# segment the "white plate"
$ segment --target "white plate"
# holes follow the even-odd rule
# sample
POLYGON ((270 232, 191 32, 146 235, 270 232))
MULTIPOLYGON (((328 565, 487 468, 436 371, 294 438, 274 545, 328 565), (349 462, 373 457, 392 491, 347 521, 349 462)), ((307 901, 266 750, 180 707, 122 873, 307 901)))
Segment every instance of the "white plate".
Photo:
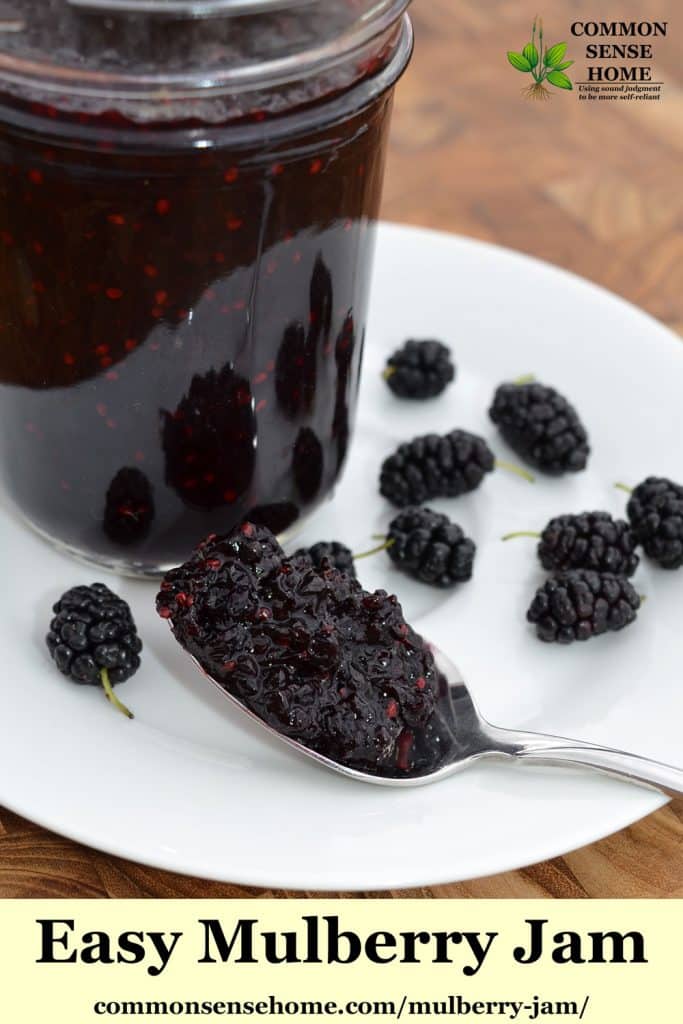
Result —
MULTIPOLYGON (((339 537, 358 551, 387 524, 393 512, 376 492, 378 465, 400 439, 461 426, 485 435, 499 454, 510 456, 486 415, 495 384, 528 372, 559 387, 576 403, 590 430, 594 451, 586 472, 562 479, 542 478, 534 485, 498 470, 473 495, 431 504, 461 522, 479 544, 474 579, 447 596, 397 574, 384 555, 358 564, 365 585, 397 590, 409 619, 450 654, 463 670, 486 716, 500 724, 555 732, 621 747, 670 762, 680 761, 683 573, 665 573, 645 563, 636 575, 637 586, 648 598, 634 627, 569 649, 540 644, 523 618, 532 592, 542 578, 531 539, 500 543, 504 531, 541 528, 552 514, 595 507, 622 513, 625 502, 613 481, 637 482, 649 473, 682 477, 683 353, 676 338, 651 318, 611 294, 551 266, 487 244, 421 230, 385 225, 380 230, 359 425, 350 466, 333 503, 308 527, 302 541, 339 537), (436 401, 411 404, 394 399, 379 377, 387 354, 408 336, 441 338, 451 344, 459 367, 457 381, 436 401)), ((62 557, 4 512, 0 520, 5 584, 0 618, 4 687, 0 725, 0 802, 52 829, 118 855, 177 871, 253 885, 319 889, 372 889, 433 884, 513 869, 597 840, 656 809, 664 800, 650 791, 585 773, 483 764, 436 786, 398 792, 349 782, 302 760, 235 713, 189 663, 153 610, 154 586, 122 580, 116 587, 132 604, 146 646, 142 670, 120 692, 137 714, 133 724, 114 712, 96 689, 75 687, 54 672, 42 642, 51 603, 65 587, 101 575, 62 557)))

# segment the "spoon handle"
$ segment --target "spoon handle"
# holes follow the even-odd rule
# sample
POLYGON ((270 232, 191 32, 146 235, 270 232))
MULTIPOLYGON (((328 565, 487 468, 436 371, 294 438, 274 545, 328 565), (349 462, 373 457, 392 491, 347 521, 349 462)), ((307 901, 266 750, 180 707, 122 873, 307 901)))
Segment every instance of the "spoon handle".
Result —
MULTIPOLYGON (((523 732, 515 734, 514 755, 523 761, 552 766, 587 767, 602 773, 658 790, 671 797, 683 795, 683 770, 679 768, 641 756, 616 749, 563 738, 523 732)), ((508 743, 511 734, 507 734, 508 743)))

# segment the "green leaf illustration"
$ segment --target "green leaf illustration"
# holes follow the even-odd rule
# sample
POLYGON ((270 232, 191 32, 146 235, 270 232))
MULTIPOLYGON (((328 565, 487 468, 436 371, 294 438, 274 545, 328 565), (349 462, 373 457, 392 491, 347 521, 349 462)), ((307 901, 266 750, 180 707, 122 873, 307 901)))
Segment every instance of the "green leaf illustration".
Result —
POLYGON ((567 48, 567 42, 562 42, 554 45, 547 50, 544 57, 544 62, 547 67, 555 67, 562 62, 564 56, 567 48))
POLYGON ((536 67, 539 59, 539 55, 537 50, 533 43, 529 42, 523 49, 522 53, 532 68, 536 67))
POLYGON ((546 77, 548 82, 558 88, 569 90, 573 88, 571 81, 561 70, 554 69, 549 71, 546 77))
POLYGON ((565 62, 555 65, 555 69, 559 71, 564 70, 574 64, 574 60, 570 60, 565 62))
POLYGON ((507 58, 509 62, 513 67, 522 72, 531 72, 531 65, 528 59, 520 53, 513 51, 507 51, 507 58))

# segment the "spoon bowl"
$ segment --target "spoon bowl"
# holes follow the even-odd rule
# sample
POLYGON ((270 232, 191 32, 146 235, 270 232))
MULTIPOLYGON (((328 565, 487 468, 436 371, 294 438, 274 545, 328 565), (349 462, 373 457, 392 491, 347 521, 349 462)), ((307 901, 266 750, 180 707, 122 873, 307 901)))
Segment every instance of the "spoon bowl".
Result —
POLYGON ((481 715, 461 673, 449 657, 431 644, 439 677, 437 711, 450 742, 444 745, 431 768, 421 774, 383 775, 350 767, 334 760, 282 733, 259 717, 206 672, 193 657, 200 670, 225 698, 279 741, 326 768, 353 780, 376 785, 407 788, 439 782, 465 769, 478 760, 485 758, 511 761, 517 763, 589 769, 661 792, 671 797, 683 794, 683 769, 617 749, 552 735, 501 728, 490 723, 481 715))

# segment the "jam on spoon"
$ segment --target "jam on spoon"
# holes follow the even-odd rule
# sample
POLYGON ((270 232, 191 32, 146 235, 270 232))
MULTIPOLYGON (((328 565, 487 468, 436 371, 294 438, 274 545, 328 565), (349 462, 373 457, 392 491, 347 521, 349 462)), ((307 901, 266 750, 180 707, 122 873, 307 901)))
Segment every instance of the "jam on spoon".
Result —
POLYGON ((405 621, 397 599, 383 591, 368 593, 356 580, 325 563, 317 569, 305 556, 286 556, 269 529, 247 522, 226 537, 208 536, 189 561, 166 574, 157 598, 158 613, 169 620, 177 640, 215 682, 271 728, 338 764, 364 772, 389 777, 423 775, 441 762, 451 737, 442 720, 438 704, 439 676, 431 650, 405 621))
POLYGON ((396 598, 381 591, 366 593, 357 581, 331 567, 314 568, 306 557, 286 557, 269 530, 248 523, 222 539, 210 534, 188 562, 167 574, 157 598, 158 614, 169 620, 177 639, 222 692, 279 737, 329 769, 360 781, 392 786, 415 786, 442 780, 483 758, 505 759, 517 763, 588 768, 673 795, 683 794, 683 769, 633 754, 579 740, 495 727, 482 717, 457 669, 442 652, 425 643, 404 620, 396 598))

